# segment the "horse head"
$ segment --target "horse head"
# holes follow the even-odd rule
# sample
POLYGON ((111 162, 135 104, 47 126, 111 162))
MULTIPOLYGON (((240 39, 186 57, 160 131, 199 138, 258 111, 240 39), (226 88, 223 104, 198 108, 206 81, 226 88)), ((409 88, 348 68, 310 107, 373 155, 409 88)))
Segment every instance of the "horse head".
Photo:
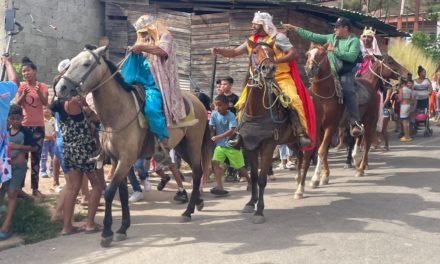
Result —
POLYGON ((384 55, 382 56, 375 56, 375 59, 370 69, 372 71, 380 78, 385 79, 395 79, 393 80, 401 79, 405 79, 409 76, 410 72, 403 66, 399 64, 396 60, 389 55, 384 55))
POLYGON ((268 43, 261 42, 255 43, 249 40, 248 39, 248 44, 251 48, 250 59, 250 63, 251 71, 255 74, 261 74, 264 79, 273 79, 275 75, 276 69, 275 57, 275 53, 273 49, 275 41, 268 43))
POLYGON ((305 70, 307 77, 311 78, 319 76, 318 75, 320 70, 323 63, 328 62, 328 59, 326 51, 328 43, 323 46, 313 43, 312 42, 310 48, 306 53, 307 59, 305 67, 305 70))
POLYGON ((103 59, 107 47, 103 46, 93 50, 86 48, 71 60, 71 63, 68 69, 62 76, 55 88, 57 95, 60 99, 69 99, 74 96, 79 95, 84 96, 93 90, 102 80, 109 69, 103 59))

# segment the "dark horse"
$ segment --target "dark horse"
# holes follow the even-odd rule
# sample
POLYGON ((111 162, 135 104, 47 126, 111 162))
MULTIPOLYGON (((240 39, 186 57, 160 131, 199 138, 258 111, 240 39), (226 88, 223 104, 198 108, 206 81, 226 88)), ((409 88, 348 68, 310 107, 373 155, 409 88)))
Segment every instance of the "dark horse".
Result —
MULTIPOLYGON (((71 60, 71 65, 56 86, 57 95, 62 99, 68 99, 76 95, 85 95, 92 92, 95 106, 102 125, 103 148, 97 159, 101 160, 103 156, 110 157, 117 164, 114 176, 105 193, 105 211, 104 226, 101 243, 102 247, 109 247, 113 239, 113 233, 111 229, 112 221, 112 204, 117 187, 119 190, 122 212, 122 223, 116 234, 115 241, 126 239, 126 231, 130 225, 130 217, 128 203, 128 194, 126 178, 128 171, 137 159, 143 157, 147 158, 152 156, 154 149, 154 140, 152 135, 139 124, 138 119, 143 108, 136 98, 133 92, 127 92, 135 88, 125 83, 114 65, 103 57, 105 53, 106 47, 101 47, 94 50, 84 50, 71 60)), ((196 206, 199 211, 203 208, 203 201, 200 197, 199 187, 202 175, 202 169, 209 169, 211 149, 209 139, 209 130, 207 126, 207 111, 201 102, 193 95, 189 93, 183 93, 194 107, 195 116, 200 122, 190 127, 170 129, 170 147, 174 147, 177 152, 191 167, 193 174, 193 189, 187 209, 182 215, 182 221, 189 221, 196 206)))
MULTIPOLYGON (((283 144, 287 144, 291 147, 298 149, 298 137, 294 134, 289 111, 276 101, 281 100, 282 93, 274 78, 276 69, 275 56, 273 49, 274 42, 269 44, 263 43, 255 43, 250 41, 248 42, 252 49, 250 56, 250 67, 252 76, 248 82, 248 92, 246 100, 243 107, 239 125, 240 136, 242 137, 243 148, 251 166, 251 171, 252 193, 250 201, 246 204, 243 210, 244 213, 253 213, 257 202, 257 209, 254 215, 253 223, 262 223, 265 221, 263 212, 264 208, 264 191, 266 186, 268 170, 272 163, 273 152, 277 145, 283 144), (259 191, 257 194, 257 184, 258 183, 259 191), (261 164, 259 164, 259 156, 261 159, 261 164), (257 172, 260 167, 260 173, 257 172)), ((298 172, 297 181, 298 185, 295 194, 295 198, 299 199, 303 196, 305 177, 310 161, 311 151, 305 152, 305 161, 302 167, 298 172)))
MULTIPOLYGON (((320 103, 323 107, 323 113, 321 122, 323 133, 321 144, 318 151, 318 163, 311 181, 311 186, 316 188, 319 184, 323 185, 328 184, 329 180, 330 172, 328 165, 328 147, 331 139, 341 121, 341 117, 343 116, 344 106, 338 102, 333 76, 331 73, 330 64, 327 54, 325 45, 312 44, 310 49, 307 53, 308 59, 306 65, 306 72, 312 83, 312 91, 319 99, 320 103)), ((368 161, 368 154, 378 117, 378 110, 376 93, 381 82, 389 78, 398 79, 403 76, 407 77, 408 71, 400 65, 390 56, 386 56, 382 59, 376 58, 374 62, 370 65, 369 70, 362 78, 357 78, 356 82, 361 99, 359 103, 359 113, 365 128, 365 132, 363 136, 356 139, 356 146, 353 154, 356 164, 357 172, 357 176, 362 176, 368 161), (363 157, 359 160, 358 150, 363 141, 363 157)))

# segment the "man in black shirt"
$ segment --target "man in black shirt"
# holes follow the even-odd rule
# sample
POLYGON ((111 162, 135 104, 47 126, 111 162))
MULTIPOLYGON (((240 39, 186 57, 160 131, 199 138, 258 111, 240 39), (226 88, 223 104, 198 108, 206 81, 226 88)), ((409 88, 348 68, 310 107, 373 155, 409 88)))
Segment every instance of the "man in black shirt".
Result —
POLYGON ((229 110, 236 115, 236 109, 234 106, 237 102, 239 98, 236 94, 231 91, 233 84, 234 81, 232 77, 221 78, 221 88, 228 101, 229 105, 229 110))

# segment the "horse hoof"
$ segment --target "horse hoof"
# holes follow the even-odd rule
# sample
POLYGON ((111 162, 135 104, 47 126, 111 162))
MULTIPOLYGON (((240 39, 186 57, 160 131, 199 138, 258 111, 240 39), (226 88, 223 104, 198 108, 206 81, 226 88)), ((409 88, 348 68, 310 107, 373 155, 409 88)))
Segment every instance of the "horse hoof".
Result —
POLYGON ((125 234, 120 233, 116 233, 116 234, 113 240, 114 242, 118 242, 123 241, 127 239, 127 235, 125 234))
POLYGON ((188 216, 182 215, 181 219, 181 223, 186 223, 191 221, 191 216, 188 216))
POLYGON ((197 203, 196 207, 198 211, 202 211, 204 207, 204 203, 203 200, 198 204, 197 203))
POLYGON ((303 197, 303 193, 295 193, 294 195, 294 199, 297 200, 304 198, 303 197))
POLYGON ((311 181, 310 183, 310 187, 313 189, 318 187, 319 185, 319 181, 311 181))
POLYGON ((254 206, 248 205, 247 205, 243 208, 242 213, 253 213, 254 211, 254 206))
POLYGON ((265 222, 265 220, 264 216, 260 215, 255 215, 253 219, 253 223, 256 224, 261 224, 265 222))
POLYGON ((326 180, 321 180, 320 183, 321 187, 323 185, 328 185, 329 183, 329 179, 324 179, 326 180))
POLYGON ((355 176, 357 177, 361 177, 364 176, 364 172, 362 171, 358 171, 355 176))
POLYGON ((108 237, 102 237, 101 240, 101 244, 100 242, 101 247, 107 248, 110 247, 110 246, 113 241, 113 235, 112 235, 108 237))

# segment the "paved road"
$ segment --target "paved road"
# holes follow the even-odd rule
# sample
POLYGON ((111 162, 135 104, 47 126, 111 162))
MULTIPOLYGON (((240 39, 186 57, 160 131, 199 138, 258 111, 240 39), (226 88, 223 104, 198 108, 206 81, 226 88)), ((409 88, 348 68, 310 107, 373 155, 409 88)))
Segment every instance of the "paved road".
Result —
MULTIPOLYGON (((230 197, 218 199, 205 193, 205 210, 195 215, 192 222, 184 224, 177 223, 184 207, 170 202, 173 193, 171 189, 166 192, 153 192, 146 195, 146 201, 132 206, 132 226, 129 230, 129 240, 113 244, 113 248, 103 249, 99 247, 99 234, 90 235, 80 234, 69 237, 61 237, 47 241, 0 252, 0 263, 174 263, 376 263, 440 263, 440 178, 439 171, 440 157, 438 129, 434 137, 418 139, 404 145, 394 141, 390 152, 374 152, 371 156, 370 169, 365 177, 354 178, 354 171, 342 169, 342 153, 332 153, 332 178, 329 186, 313 190, 307 187, 305 199, 297 201, 293 199, 294 185, 292 173, 284 172, 278 174, 278 180, 268 184, 266 204, 266 223, 261 225, 251 224, 251 215, 244 215, 239 212, 248 199, 244 184, 227 187, 233 192, 230 197)), ((115 219, 116 227, 121 219, 115 219)))

